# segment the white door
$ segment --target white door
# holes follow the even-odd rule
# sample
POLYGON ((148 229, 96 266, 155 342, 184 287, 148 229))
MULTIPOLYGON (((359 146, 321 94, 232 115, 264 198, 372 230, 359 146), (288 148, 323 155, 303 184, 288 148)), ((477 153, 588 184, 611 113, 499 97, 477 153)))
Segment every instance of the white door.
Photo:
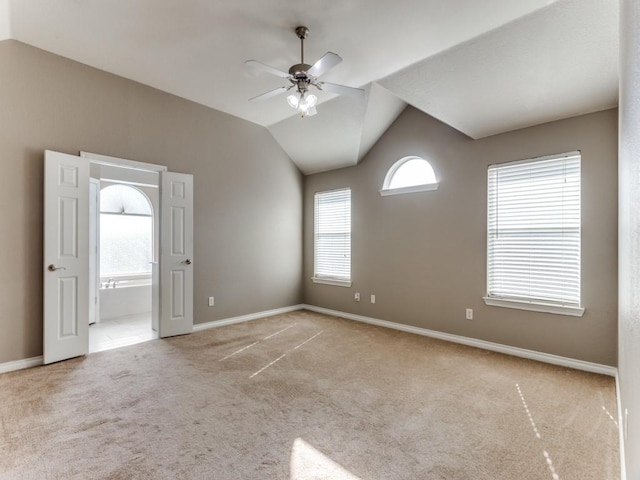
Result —
POLYGON ((193 175, 169 172, 162 172, 161 177, 160 210, 160 306, 159 337, 165 337, 191 333, 193 325, 193 175))
POLYGON ((44 364, 50 363, 86 354, 88 350, 89 280, 88 250, 89 242, 88 234, 89 228, 89 162, 79 157, 45 150, 44 224, 44 364))

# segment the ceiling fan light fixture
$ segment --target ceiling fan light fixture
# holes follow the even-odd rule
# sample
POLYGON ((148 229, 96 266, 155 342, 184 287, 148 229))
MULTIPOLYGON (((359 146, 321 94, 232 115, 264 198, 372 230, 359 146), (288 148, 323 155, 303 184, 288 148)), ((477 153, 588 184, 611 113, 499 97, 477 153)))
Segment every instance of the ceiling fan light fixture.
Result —
POLYGON ((292 94, 287 97, 287 101, 290 106, 295 109, 298 109, 299 103, 299 97, 293 94, 292 94))
POLYGON ((307 107, 309 110, 317 105, 317 98, 316 96, 312 94, 309 94, 305 96, 307 107))
POLYGON ((315 95, 304 92, 297 95, 293 94, 288 96, 287 99, 288 104, 302 114, 302 116, 312 116, 318 113, 315 107, 317 104, 317 98, 315 95))

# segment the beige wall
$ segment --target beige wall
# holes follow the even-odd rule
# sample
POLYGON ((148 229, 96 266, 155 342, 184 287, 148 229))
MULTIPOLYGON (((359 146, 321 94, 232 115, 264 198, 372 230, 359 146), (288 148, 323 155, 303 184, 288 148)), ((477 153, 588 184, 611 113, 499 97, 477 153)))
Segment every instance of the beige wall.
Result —
POLYGON ((81 150, 167 166, 169 170, 193 174, 195 185, 194 269, 195 279, 195 322, 200 323, 299 303, 301 298, 302 222, 302 175, 264 128, 133 82, 13 41, 0 42, 0 236, 0 363, 42 355, 42 256, 43 150, 48 149, 75 154, 81 150), (207 298, 211 295, 216 297, 216 307, 207 308, 207 298))
POLYGON ((640 168, 640 73, 638 61, 640 57, 640 4, 635 0, 621 0, 620 103, 619 213, 619 282, 620 286, 619 321, 619 377, 623 422, 626 427, 625 449, 627 479, 640 479, 640 391, 640 168), (629 412, 628 417, 624 422, 625 411, 629 412))
POLYGON ((304 277, 305 303, 351 313, 607 365, 616 365, 617 287, 617 111, 611 110, 538 126, 475 141, 409 106, 358 166, 305 177, 304 277), (587 312, 580 318, 485 306, 482 299, 486 286, 486 179, 487 165, 574 150, 582 151, 582 300, 587 312), (313 267, 313 196, 315 192, 340 187, 352 187, 352 288, 312 284, 313 267), (430 160, 441 183, 437 191, 382 197, 378 193, 388 169, 395 162, 406 155, 418 155, 430 160), (465 321, 465 308, 474 308, 474 321, 465 321), (360 292, 363 300, 357 304, 353 299, 355 292, 360 292), (369 302, 370 294, 376 294, 376 305, 369 302))

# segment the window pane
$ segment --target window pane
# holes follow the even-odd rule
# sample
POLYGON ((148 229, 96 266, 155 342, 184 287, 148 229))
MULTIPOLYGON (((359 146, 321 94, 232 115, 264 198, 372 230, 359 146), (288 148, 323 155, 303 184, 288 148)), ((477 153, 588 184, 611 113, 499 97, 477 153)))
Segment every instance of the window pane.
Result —
POLYGON ((342 189, 333 191, 316 193, 315 198, 314 231, 315 243, 314 276, 342 280, 350 280, 351 252, 351 194, 350 189, 342 189))
POLYGON ((392 176, 386 188, 391 189, 435 183, 437 181, 432 167, 427 161, 421 158, 415 157, 401 163, 397 168, 394 164, 392 176))
POLYGON ((151 205, 146 196, 140 191, 133 187, 125 185, 111 185, 102 189, 100 193, 100 209, 102 213, 115 213, 119 214, 123 213, 141 215, 152 215, 151 205))
POLYGON ((580 306, 580 221, 580 154, 571 154, 552 158, 492 166, 488 170, 488 297, 515 300, 566 306, 580 306))
POLYGON ((100 276, 142 273, 151 273, 152 249, 152 217, 109 214, 100 214, 100 276))

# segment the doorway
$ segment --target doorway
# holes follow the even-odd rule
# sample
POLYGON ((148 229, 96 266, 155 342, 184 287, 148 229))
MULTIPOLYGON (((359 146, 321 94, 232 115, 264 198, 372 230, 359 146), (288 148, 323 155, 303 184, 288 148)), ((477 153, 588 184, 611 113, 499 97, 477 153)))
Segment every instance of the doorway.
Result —
MULTIPOLYGON (((90 280, 97 275, 97 267, 90 269, 89 227, 90 213, 90 184, 90 168, 95 165, 120 167, 134 171, 156 172, 158 176, 159 199, 157 237, 157 264, 152 264, 152 325, 160 338, 191 333, 193 328, 193 175, 184 173, 168 172, 166 167, 82 152, 80 157, 46 149, 44 161, 44 262, 43 267, 44 363, 48 364, 86 354, 89 350, 89 319, 96 314, 96 292, 90 293, 92 285, 96 291, 97 282, 90 280)), ((99 211, 96 205, 93 210, 96 217, 99 211)), ((92 256, 99 255, 94 247, 92 256)))
POLYGON ((159 172, 142 170, 92 161, 90 165, 90 278, 89 353, 135 344, 158 338, 157 324, 152 321, 154 308, 152 301, 153 279, 153 267, 158 261, 157 254, 158 250, 159 172))

